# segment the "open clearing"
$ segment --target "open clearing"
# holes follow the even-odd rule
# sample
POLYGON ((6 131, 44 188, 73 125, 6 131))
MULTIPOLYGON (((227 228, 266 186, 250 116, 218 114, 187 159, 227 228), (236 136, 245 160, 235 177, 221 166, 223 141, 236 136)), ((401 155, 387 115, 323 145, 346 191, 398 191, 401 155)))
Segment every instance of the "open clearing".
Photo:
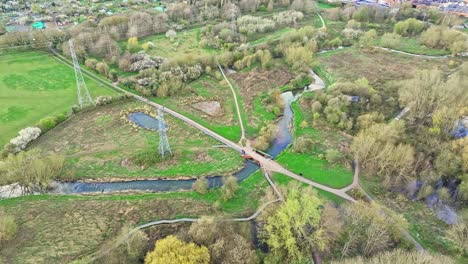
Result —
POLYGON ((235 108, 234 100, 229 87, 224 81, 219 82, 212 77, 205 75, 203 77, 189 84, 191 92, 181 95, 163 98, 153 98, 152 100, 165 106, 172 109, 177 109, 178 112, 196 121, 204 126, 229 139, 236 142, 240 139, 240 129, 238 125, 237 116, 234 114, 235 108), (218 101, 222 110, 222 114, 215 117, 209 115, 195 107, 194 104, 200 102, 205 102, 208 101, 218 101))
POLYGON ((231 74, 228 77, 233 80, 233 84, 237 90, 241 105, 241 110, 244 114, 244 121, 247 122, 247 131, 250 136, 255 135, 264 123, 275 120, 276 116, 271 109, 269 111, 262 102, 262 100, 270 96, 268 95, 275 90, 280 90, 281 87, 289 83, 293 76, 289 70, 285 66, 280 67, 275 67, 270 70, 262 70, 255 67, 251 70, 246 72, 239 72, 231 74))
POLYGON ((260 171, 240 183, 240 188, 232 199, 224 202, 220 189, 211 190, 205 196, 194 192, 133 194, 103 195, 95 196, 87 195, 43 195, 14 198, 0 201, 0 208, 15 217, 18 225, 18 233, 15 239, 3 245, 0 249, 0 263, 66 263, 94 252, 107 240, 115 236, 124 225, 132 226, 159 219, 170 219, 186 217, 199 217, 205 215, 215 215, 221 213, 235 217, 243 217, 251 215, 260 205, 260 201, 269 186, 260 171))
POLYGON ((172 158, 157 162, 153 165, 138 165, 135 160, 152 156, 156 157, 159 143, 159 136, 157 132, 133 128, 120 119, 120 111, 143 105, 139 103, 130 101, 125 103, 120 102, 112 105, 101 107, 77 115, 70 120, 41 137, 33 146, 40 148, 46 152, 53 152, 65 155, 66 159, 65 167, 66 173, 63 177, 70 180, 84 179, 117 178, 129 178, 133 179, 166 177, 170 178, 185 177, 196 177, 212 175, 223 175, 234 172, 243 165, 243 161, 238 153, 228 148, 213 148, 218 142, 199 131, 189 127, 181 121, 166 115, 166 121, 169 127, 167 134, 174 154, 172 158))
POLYGON ((448 69, 448 59, 428 59, 416 57, 380 50, 369 51, 359 50, 355 48, 347 48, 331 52, 319 54, 318 58, 320 63, 332 77, 336 81, 355 81, 356 79, 364 77, 368 79, 371 85, 378 87, 387 81, 398 80, 409 78, 418 70, 438 68, 445 71, 448 69))
POLYGON ((185 30, 177 33, 177 34, 173 41, 164 34, 159 34, 155 36, 147 38, 141 39, 141 44, 148 41, 154 43, 155 47, 147 53, 153 55, 159 56, 167 58, 176 59, 188 55, 195 57, 206 54, 217 53, 221 50, 204 48, 200 46, 201 28, 194 28, 196 29, 185 30))
MULTIPOLYGON (((398 45, 394 49, 406 52, 415 54, 430 55, 445 55, 450 54, 450 51, 430 48, 426 46, 421 43, 418 37, 402 37, 399 42, 398 45)), ((378 38, 375 42, 377 46, 381 46, 381 38, 378 38)))
MULTIPOLYGON (((0 146, 2 146, 15 136, 20 129, 30 126, 33 126, 41 119, 48 116, 53 116, 70 110, 73 104, 77 104, 76 84, 74 70, 65 65, 61 64, 44 52, 32 52, 14 53, 0 55, 0 146)), ((112 95, 116 92, 106 87, 104 87, 89 79, 85 78, 87 84, 92 97, 100 95, 112 95)))

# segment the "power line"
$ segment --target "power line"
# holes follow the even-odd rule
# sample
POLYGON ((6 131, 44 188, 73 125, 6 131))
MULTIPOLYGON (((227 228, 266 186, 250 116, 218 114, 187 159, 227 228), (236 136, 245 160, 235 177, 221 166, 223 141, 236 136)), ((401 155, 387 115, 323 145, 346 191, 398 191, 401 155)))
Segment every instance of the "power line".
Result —
POLYGON ((167 126, 164 120, 164 114, 161 108, 158 108, 158 117, 159 125, 158 129, 160 137, 159 148, 159 154, 163 159, 165 155, 167 153, 172 156, 172 153, 167 136, 167 126))
POLYGON ((76 81, 77 86, 78 102, 81 109, 82 109, 88 106, 95 105, 94 101, 92 99, 81 72, 81 69, 79 65, 78 60, 76 56, 73 44, 73 42, 70 38, 69 43, 70 51, 72 58, 74 66, 76 81))

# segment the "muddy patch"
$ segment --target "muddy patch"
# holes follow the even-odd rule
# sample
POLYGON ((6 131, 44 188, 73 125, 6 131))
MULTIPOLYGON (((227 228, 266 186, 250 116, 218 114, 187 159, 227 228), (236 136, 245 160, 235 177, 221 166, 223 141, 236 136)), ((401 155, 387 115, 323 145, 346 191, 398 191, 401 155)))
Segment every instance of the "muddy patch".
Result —
POLYGON ((224 113, 223 109, 220 102, 218 101, 204 101, 192 104, 192 107, 197 110, 202 112, 210 116, 217 117, 222 116, 224 113))
POLYGON ((267 71, 263 70, 254 70, 247 73, 234 73, 229 76, 234 79, 239 88, 246 107, 251 108, 254 97, 264 92, 268 92, 274 89, 276 89, 290 82, 293 76, 288 70, 284 69, 280 69, 276 70, 267 71))

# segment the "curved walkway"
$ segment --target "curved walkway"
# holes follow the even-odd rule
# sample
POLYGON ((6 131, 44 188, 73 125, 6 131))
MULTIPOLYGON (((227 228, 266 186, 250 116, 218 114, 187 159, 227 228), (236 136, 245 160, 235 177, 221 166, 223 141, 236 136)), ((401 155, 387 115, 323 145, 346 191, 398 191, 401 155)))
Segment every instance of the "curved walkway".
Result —
POLYGON ((245 140, 246 141, 244 125, 243 124, 243 120, 241 114, 239 105, 237 95, 234 88, 225 74, 224 71, 219 63, 217 63, 218 67, 222 74, 222 75, 226 81, 230 88, 234 98, 236 107, 239 124, 241 131, 241 135, 240 142, 241 146, 245 140))
MULTIPOLYGON (((191 223, 199 221, 199 218, 181 218, 179 219, 166 219, 149 222, 138 226, 130 230, 126 235, 122 237, 114 243, 111 247, 107 249, 103 252, 96 252, 97 256, 92 256, 93 261, 109 253, 120 245, 128 240, 132 234, 140 230, 150 227, 158 225, 166 224, 187 223, 191 223)), ((284 199, 281 193, 276 186, 271 180, 269 174, 264 170, 264 175, 267 180, 276 194, 278 198, 274 200, 267 202, 257 209, 251 216, 242 218, 236 218, 226 219, 226 221, 241 222, 247 222, 252 220, 256 218, 269 206, 277 202, 283 202, 284 199)))
POLYGON ((326 29, 327 27, 325 22, 322 16, 319 12, 316 12, 320 19, 322 23, 322 25, 321 29, 326 29))
POLYGON ((442 59, 450 57, 449 55, 430 55, 416 54, 403 51, 397 50, 392 49, 378 46, 374 46, 374 48, 378 48, 384 50, 396 53, 404 54, 410 56, 423 58, 434 59, 442 59))

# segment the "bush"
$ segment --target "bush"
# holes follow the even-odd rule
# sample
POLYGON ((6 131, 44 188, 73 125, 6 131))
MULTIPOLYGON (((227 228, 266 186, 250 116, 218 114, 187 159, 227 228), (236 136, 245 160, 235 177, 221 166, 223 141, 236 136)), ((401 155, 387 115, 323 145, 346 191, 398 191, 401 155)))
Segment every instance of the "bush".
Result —
POLYGON ((96 71, 103 75, 107 77, 109 73, 110 68, 109 67, 105 62, 101 62, 97 63, 96 67, 96 71))
POLYGON ((302 136, 303 137, 300 137, 294 142, 293 147, 294 152, 301 153, 306 153, 311 151, 313 147, 314 142, 310 139, 302 136))
POLYGON ((19 152, 27 147, 27 145, 36 139, 40 136, 42 132, 40 128, 34 127, 28 127, 19 131, 18 136, 10 140, 10 143, 15 146, 13 153, 19 152))
POLYGON ((418 20, 414 18, 410 18, 404 21, 401 21, 395 24, 394 28, 394 32, 400 35, 406 36, 411 35, 415 35, 421 33, 424 28, 424 22, 418 20))
POLYGON ((386 33, 382 36, 381 41, 381 45, 382 47, 391 48, 395 48, 399 45, 401 38, 401 37, 399 34, 395 33, 386 33))
POLYGON ((467 37, 461 32, 457 30, 450 29, 440 26, 433 26, 421 34, 421 42, 429 47, 436 48, 442 48, 451 51, 454 56, 468 49, 467 43, 467 37))
POLYGON ((93 70, 97 69, 96 68, 96 64, 99 62, 95 59, 91 58, 90 59, 86 59, 85 62, 85 66, 90 69, 93 70))
POLYGON ((337 163, 343 159, 343 156, 341 152, 335 149, 328 149, 327 151, 326 149, 325 157, 328 162, 332 164, 336 164, 337 163))
POLYGON ((228 176, 223 179, 224 185, 222 189, 223 191, 223 199, 226 201, 232 198, 235 194, 235 193, 239 188, 239 186, 237 182, 237 178, 233 176, 228 176))
POLYGON ((193 183, 192 188, 192 189, 198 193, 202 194, 206 194, 208 189, 208 184, 209 186, 208 180, 205 178, 207 177, 200 177, 193 183))
POLYGON ((303 88, 308 85, 311 84, 312 80, 312 78, 309 74, 305 73, 301 73, 292 80, 291 83, 292 84, 294 88, 303 88))
POLYGON ((290 10, 286 11, 285 11, 275 14, 273 17, 273 22, 274 20, 277 24, 284 25, 290 25, 295 24, 299 21, 303 19, 304 17, 303 13, 301 12, 290 10))
POLYGON ((127 50, 131 53, 135 53, 141 50, 142 49, 138 41, 138 38, 136 37, 130 37, 127 42, 127 50))
POLYGON ((63 113, 53 117, 47 117, 40 120, 38 126, 42 131, 42 133, 44 133, 54 128, 61 123, 65 121, 68 117, 69 116, 65 113, 63 113))
POLYGON ((263 33, 271 31, 275 29, 275 24, 272 20, 263 18, 247 15, 241 17, 237 19, 237 23, 239 31, 239 32, 244 34, 251 35, 255 33, 263 33))

